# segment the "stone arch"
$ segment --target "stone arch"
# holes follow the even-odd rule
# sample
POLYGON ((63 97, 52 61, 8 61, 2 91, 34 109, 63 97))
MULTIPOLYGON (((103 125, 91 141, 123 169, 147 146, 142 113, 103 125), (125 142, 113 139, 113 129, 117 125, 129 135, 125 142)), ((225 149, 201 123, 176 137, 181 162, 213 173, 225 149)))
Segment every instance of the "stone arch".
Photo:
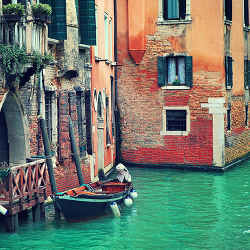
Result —
POLYGON ((26 163, 26 159, 30 156, 29 153, 29 143, 28 132, 29 130, 28 125, 21 102, 16 94, 12 92, 8 92, 1 107, 0 112, 0 130, 3 130, 2 134, 5 133, 4 136, 0 136, 0 147, 3 153, 3 156, 0 155, 0 161, 6 161, 10 165, 17 165, 26 163))

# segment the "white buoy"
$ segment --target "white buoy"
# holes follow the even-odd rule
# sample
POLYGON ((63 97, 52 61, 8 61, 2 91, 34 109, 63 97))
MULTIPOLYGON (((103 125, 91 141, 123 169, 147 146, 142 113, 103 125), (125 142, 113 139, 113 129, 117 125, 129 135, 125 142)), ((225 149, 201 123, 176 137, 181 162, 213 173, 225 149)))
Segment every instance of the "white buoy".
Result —
POLYGON ((118 206, 116 202, 112 202, 110 205, 110 207, 112 211, 114 216, 116 217, 120 217, 120 211, 118 206))
POLYGON ((130 196, 132 199, 136 199, 138 196, 138 194, 134 188, 130 193, 130 196))
POLYGON ((1 205, 0 206, 0 212, 2 215, 6 215, 7 213, 7 209, 1 205))
POLYGON ((128 197, 124 199, 124 202, 125 206, 129 207, 132 206, 133 202, 133 200, 129 197, 128 197))

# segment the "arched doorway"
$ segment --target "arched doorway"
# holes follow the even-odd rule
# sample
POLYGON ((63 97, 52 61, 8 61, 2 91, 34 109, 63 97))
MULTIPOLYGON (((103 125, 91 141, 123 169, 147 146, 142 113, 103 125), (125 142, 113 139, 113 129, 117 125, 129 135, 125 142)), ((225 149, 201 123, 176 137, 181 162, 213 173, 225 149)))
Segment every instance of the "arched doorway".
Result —
POLYGON ((29 131, 22 106, 18 97, 14 92, 8 92, 5 99, 0 112, 0 157, 0 162, 4 161, 11 165, 17 165, 26 163, 26 159, 29 157, 29 153, 28 132, 29 131))

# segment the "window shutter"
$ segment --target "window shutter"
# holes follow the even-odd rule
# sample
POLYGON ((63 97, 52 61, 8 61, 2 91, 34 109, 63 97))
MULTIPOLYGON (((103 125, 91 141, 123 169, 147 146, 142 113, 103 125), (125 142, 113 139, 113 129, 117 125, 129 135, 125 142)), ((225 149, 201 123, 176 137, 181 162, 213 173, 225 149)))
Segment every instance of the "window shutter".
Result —
POLYGON ((95 9, 95 1, 93 0, 79 0, 79 15, 80 27, 81 43, 89 45, 96 45, 96 28, 95 9))
POLYGON ((66 40, 67 38, 66 16, 66 0, 54 1, 56 0, 40 0, 40 3, 45 3, 50 5, 52 9, 51 24, 48 24, 48 36, 51 38, 59 40, 66 40))
POLYGON ((75 0, 75 4, 76 12, 78 21, 79 23, 79 1, 77 0, 75 0))
POLYGON ((179 19, 179 0, 168 0, 167 5, 168 3, 167 10, 168 19, 179 19))
POLYGON ((192 56, 186 56, 185 59, 185 81, 187 86, 192 87, 193 83, 193 71, 192 56))
POLYGON ((250 60, 248 60, 247 63, 247 85, 250 89, 250 60))
POLYGON ((233 83, 233 74, 232 61, 232 57, 226 56, 225 60, 226 74, 226 87, 232 87, 233 83))
POLYGON ((166 82, 166 73, 167 69, 166 64, 166 57, 159 56, 158 59, 158 83, 159 87, 165 86, 166 82))

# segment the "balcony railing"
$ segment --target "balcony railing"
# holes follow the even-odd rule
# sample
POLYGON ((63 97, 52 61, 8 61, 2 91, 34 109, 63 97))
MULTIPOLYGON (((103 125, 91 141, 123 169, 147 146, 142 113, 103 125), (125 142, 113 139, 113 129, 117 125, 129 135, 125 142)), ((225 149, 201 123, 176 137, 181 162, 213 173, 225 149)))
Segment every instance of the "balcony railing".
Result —
POLYGON ((46 164, 44 159, 33 161, 32 162, 10 168, 9 173, 6 177, 0 179, 0 205, 4 206, 8 211, 9 215, 18 213, 26 209, 34 206, 38 203, 42 203, 46 197, 46 164))

